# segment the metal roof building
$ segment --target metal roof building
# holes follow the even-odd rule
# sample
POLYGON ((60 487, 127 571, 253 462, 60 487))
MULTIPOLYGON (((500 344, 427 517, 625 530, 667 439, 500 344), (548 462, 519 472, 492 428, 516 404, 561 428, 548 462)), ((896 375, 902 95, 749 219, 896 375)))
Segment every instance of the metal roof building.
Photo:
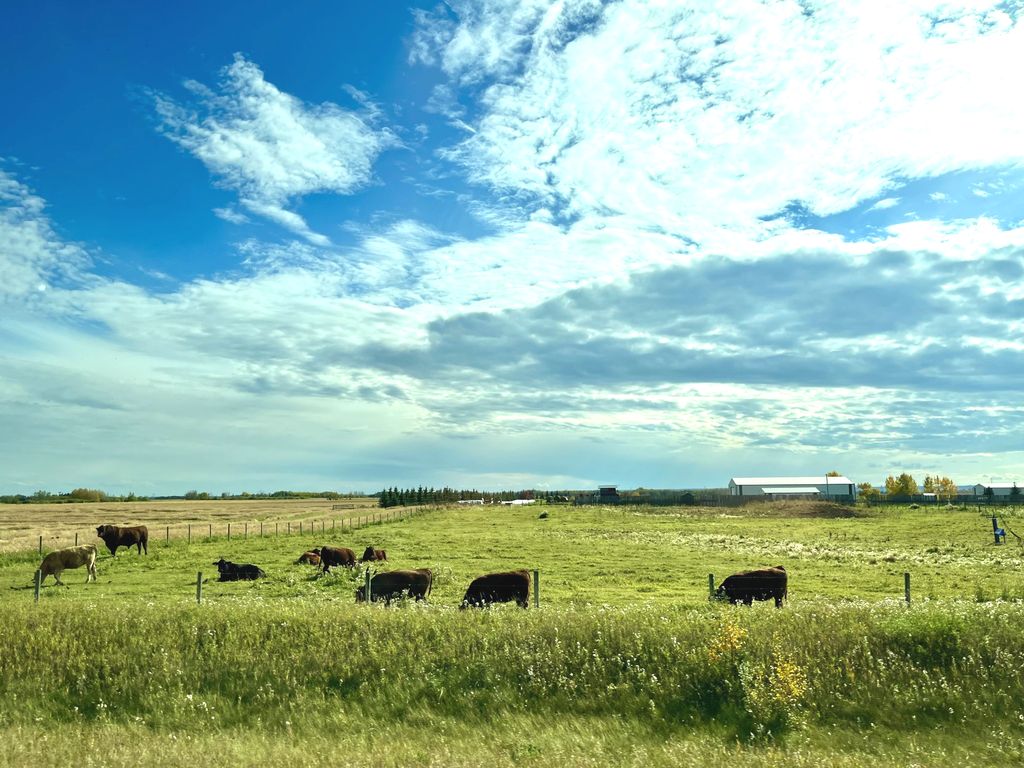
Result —
POLYGON ((730 479, 728 486, 732 496, 769 496, 775 498, 787 496, 807 498, 856 497, 856 487, 852 480, 843 476, 826 477, 825 475, 795 477, 735 477, 730 479))

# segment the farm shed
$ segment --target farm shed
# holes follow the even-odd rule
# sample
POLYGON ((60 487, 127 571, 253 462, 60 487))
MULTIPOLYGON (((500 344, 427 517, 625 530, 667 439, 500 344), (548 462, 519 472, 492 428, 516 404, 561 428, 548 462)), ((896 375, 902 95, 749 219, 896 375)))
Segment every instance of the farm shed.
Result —
POLYGON ((1024 497, 1024 485, 1013 482, 1004 483, 1004 481, 999 483, 979 483, 974 486, 974 495, 978 497, 985 497, 986 488, 991 488, 993 497, 1008 497, 1013 495, 1013 487, 1019 488, 1021 497, 1024 497))
POLYGON ((728 485, 731 495, 748 497, 753 496, 766 496, 772 498, 819 498, 856 497, 856 486, 850 479, 843 476, 829 477, 820 475, 805 477, 737 477, 731 478, 728 485))

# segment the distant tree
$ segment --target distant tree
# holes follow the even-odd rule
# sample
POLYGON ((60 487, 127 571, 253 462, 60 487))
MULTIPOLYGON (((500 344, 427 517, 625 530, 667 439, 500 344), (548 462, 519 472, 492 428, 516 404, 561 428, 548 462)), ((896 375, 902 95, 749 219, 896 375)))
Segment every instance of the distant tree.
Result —
POLYGON ((841 473, 835 470, 833 470, 826 473, 827 478, 828 477, 842 477, 841 473))
POLYGON ((1015 503, 1021 495, 1021 490, 1014 481, 1010 491, 1010 497, 1014 499, 1015 503))
POLYGON ((103 491, 95 489, 81 488, 76 488, 69 493, 69 497, 77 501, 96 502, 105 500, 107 496, 103 491))
POLYGON ((923 484, 922 488, 924 493, 936 493, 936 485, 938 478, 932 478, 930 475, 926 475, 923 484))
POLYGON ((918 492, 918 487, 916 482, 912 476, 907 473, 901 473, 898 477, 888 476, 885 482, 886 492, 889 497, 906 496, 916 495, 918 492))
POLYGON ((958 489, 956 483, 949 477, 942 476, 934 478, 934 482, 935 492, 938 498, 944 500, 948 501, 955 498, 958 494, 958 489))
POLYGON ((880 491, 868 482, 864 482, 857 485, 861 497, 867 500, 877 500, 881 495, 880 491))
POLYGON ((983 492, 983 496, 990 502, 994 495, 994 491, 990 486, 986 486, 983 492))

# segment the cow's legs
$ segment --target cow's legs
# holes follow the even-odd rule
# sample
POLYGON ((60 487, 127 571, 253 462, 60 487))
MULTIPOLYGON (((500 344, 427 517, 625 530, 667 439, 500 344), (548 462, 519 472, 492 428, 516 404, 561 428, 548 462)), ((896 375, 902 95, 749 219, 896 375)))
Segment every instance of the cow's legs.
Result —
POLYGON ((87 584, 91 581, 96 581, 96 569, 94 561, 93 563, 89 564, 87 568, 87 584))
POLYGON ((54 573, 54 577, 57 585, 65 586, 61 580, 60 577, 62 570, 56 570, 54 573))
POLYGON ((752 596, 747 596, 743 598, 743 604, 746 606, 752 606, 753 598, 752 596))
POLYGON ((775 607, 778 608, 782 608, 783 606, 783 600, 781 596, 775 596, 775 607))

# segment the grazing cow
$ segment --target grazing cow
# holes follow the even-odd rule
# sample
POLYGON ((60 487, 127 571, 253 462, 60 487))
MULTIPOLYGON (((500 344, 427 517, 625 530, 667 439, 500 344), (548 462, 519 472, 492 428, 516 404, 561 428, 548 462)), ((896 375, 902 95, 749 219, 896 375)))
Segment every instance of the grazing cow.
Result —
POLYGON ((477 578, 472 581, 464 597, 460 609, 472 606, 484 607, 492 603, 507 602, 515 602, 522 608, 527 609, 530 591, 530 574, 526 569, 517 571, 488 574, 477 578))
MULTIPOLYGON (((399 599, 406 594, 418 601, 423 600, 430 594, 432 586, 432 571, 428 569, 418 569, 414 570, 401 570, 379 573, 370 578, 371 601, 384 601, 387 605, 394 599, 399 599)), ((361 586, 356 591, 356 602, 366 602, 365 586, 361 586)))
POLYGON ((754 600, 762 601, 774 599, 776 608, 781 608, 788 591, 788 577, 783 565, 742 572, 728 576, 717 589, 715 599, 726 600, 735 605, 741 602, 749 607, 754 600))
POLYGON ((250 564, 235 564, 222 558, 212 564, 218 566, 219 576, 219 581, 223 582, 243 580, 253 580, 267 576, 258 566, 250 564))
POLYGON ((148 529, 145 525, 124 527, 104 524, 96 528, 97 536, 102 539, 108 548, 112 556, 116 555, 118 547, 127 547, 136 546, 140 555, 144 549, 148 556, 148 529))
POLYGON ((359 562, 380 561, 387 561, 387 555, 385 550, 374 549, 373 547, 367 547, 362 556, 359 562))
POLYGON ((320 549, 317 548, 303 553, 296 562, 296 564, 302 564, 319 565, 321 561, 320 553, 320 549))
POLYGON ((328 573, 330 568, 336 566, 351 567, 355 567, 357 563, 355 554, 352 549, 341 547, 320 547, 320 565, 323 572, 328 573))
POLYGON ((57 550, 49 553, 45 556, 39 568, 42 576, 39 584, 49 575, 53 575, 58 585, 64 585, 60 578, 61 573, 66 569, 74 569, 85 565, 87 569, 87 583, 96 579, 96 565, 97 547, 91 544, 57 550))

